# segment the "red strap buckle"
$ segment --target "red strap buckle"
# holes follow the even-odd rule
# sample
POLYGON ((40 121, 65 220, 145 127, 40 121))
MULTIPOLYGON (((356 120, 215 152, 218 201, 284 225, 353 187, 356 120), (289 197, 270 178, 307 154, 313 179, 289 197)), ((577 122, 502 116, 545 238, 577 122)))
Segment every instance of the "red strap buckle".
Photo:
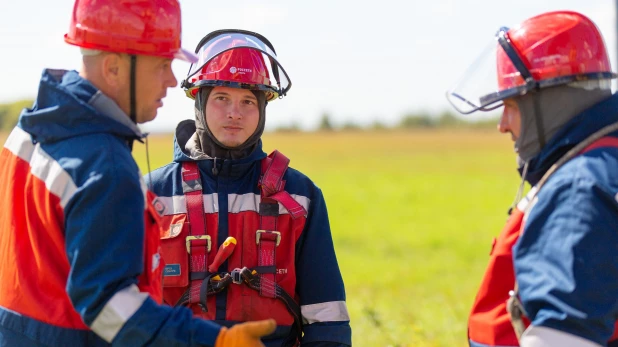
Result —
POLYGON ((208 235, 194 235, 190 236, 186 236, 186 245, 187 253, 191 255, 191 245, 192 241, 196 240, 197 241, 202 240, 206 241, 207 252, 211 252, 211 237, 208 235))
POLYGON ((256 244, 260 245, 260 240, 263 239, 267 240, 276 241, 276 246, 279 246, 281 239, 281 233, 277 231, 257 230, 256 233, 256 244))

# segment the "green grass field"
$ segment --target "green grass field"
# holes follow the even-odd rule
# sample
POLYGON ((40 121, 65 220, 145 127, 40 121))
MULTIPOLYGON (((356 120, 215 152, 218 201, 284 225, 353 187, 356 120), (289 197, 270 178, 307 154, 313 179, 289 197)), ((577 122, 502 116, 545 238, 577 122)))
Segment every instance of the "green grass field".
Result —
MULTIPOLYGON (((487 260, 492 238, 498 235, 507 217, 506 213, 517 189, 518 181, 510 139, 493 131, 439 131, 265 134, 264 147, 267 153, 276 148, 291 158, 291 166, 307 174, 323 190, 327 204, 339 262, 346 284, 348 306, 352 320, 354 346, 467 346, 466 319, 487 260)), ((169 162, 172 157, 172 138, 167 136, 152 136, 149 143, 151 167, 156 168, 169 162)), ((137 146, 133 153, 142 169, 146 173, 144 146, 137 146)))
MULTIPOLYGON (((506 212, 516 192, 518 181, 510 138, 487 130, 467 131, 437 130, 432 131, 268 134, 264 135, 264 146, 267 153, 276 148, 291 158, 291 165, 308 175, 323 190, 329 210, 332 229, 339 262, 346 284, 348 306, 352 321, 354 346, 466 346, 466 319, 487 260, 492 238, 499 233, 507 217, 506 212)), ((152 135, 149 140, 151 169, 161 166, 172 160, 172 137, 152 135)), ((144 145, 136 144, 134 155, 143 172, 147 172, 144 145)))

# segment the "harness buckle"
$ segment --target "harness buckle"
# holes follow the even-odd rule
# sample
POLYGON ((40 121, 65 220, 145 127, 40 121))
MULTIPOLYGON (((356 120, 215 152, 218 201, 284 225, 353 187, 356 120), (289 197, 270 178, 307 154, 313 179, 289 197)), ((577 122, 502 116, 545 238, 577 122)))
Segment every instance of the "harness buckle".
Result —
POLYGON ((242 284, 243 282, 242 276, 241 275, 242 269, 236 268, 230 273, 232 280, 233 283, 236 284, 242 284))
POLYGON ((259 245, 260 243, 261 235, 264 234, 275 234, 276 236, 276 246, 279 246, 281 239, 281 233, 277 231, 257 230, 256 233, 256 244, 259 245))
POLYGON ((186 239, 186 245, 187 253, 191 255, 191 241, 196 240, 206 240, 207 242, 207 251, 210 252, 211 250, 211 237, 208 235, 195 235, 193 236, 187 236, 186 239))

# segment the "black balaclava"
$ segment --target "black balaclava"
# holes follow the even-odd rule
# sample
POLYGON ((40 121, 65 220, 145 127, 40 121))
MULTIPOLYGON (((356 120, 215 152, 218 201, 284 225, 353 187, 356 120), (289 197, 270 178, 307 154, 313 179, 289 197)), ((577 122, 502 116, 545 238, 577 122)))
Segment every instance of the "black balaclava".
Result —
POLYGON ((251 90, 258 102, 259 114, 259 119, 257 127, 253 134, 242 144, 236 147, 230 147, 226 146, 217 140, 210 130, 207 123, 205 114, 206 104, 213 87, 203 87, 199 89, 195 98, 195 114, 196 134, 194 135, 195 141, 188 141, 186 149, 190 151, 193 157, 198 157, 205 155, 210 158, 235 159, 241 159, 250 155, 257 146, 265 127, 265 109, 267 104, 264 92, 251 90))
POLYGON ((597 88, 589 90, 577 87, 559 86, 529 93, 513 99, 518 103, 521 116, 521 125, 520 134, 515 143, 515 149, 518 154, 518 162, 520 167, 539 153, 542 148, 539 137, 537 117, 541 117, 542 135, 546 144, 561 127, 578 114, 611 95, 611 90, 597 88))

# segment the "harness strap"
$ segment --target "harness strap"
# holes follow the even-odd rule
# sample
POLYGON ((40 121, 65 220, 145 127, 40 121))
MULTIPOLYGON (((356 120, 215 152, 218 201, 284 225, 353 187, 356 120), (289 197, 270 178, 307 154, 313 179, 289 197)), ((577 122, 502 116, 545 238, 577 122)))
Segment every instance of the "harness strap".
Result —
POLYGON ((234 270, 232 277, 239 276, 248 287, 257 291, 261 291, 264 286, 271 287, 275 294, 275 298, 282 301, 294 319, 294 323, 298 332, 302 332, 302 319, 300 307, 292 297, 281 287, 277 283, 269 282, 264 277, 260 276, 256 270, 251 270, 246 267, 234 270))
MULTIPOLYGON (((275 150, 266 158, 262 160, 262 176, 260 180, 259 185, 261 192, 261 199, 259 211, 260 218, 259 227, 260 229, 256 231, 256 242, 258 249, 258 267, 269 270, 261 272, 259 276, 265 280, 259 283, 276 283, 276 248, 280 242, 281 234, 277 231, 277 221, 279 214, 279 205, 277 201, 268 197, 283 189, 285 182, 283 176, 289 164, 289 159, 275 150)), ((257 289, 262 297, 276 298, 275 286, 260 286, 257 289)))
MULTIPOLYGON (((618 147, 618 138, 605 136, 615 131, 618 131, 618 122, 609 125, 592 134, 569 151, 562 157, 546 172, 537 185, 537 190, 530 198, 530 202, 535 198, 542 187, 547 181, 551 175, 567 162, 577 156, 598 148, 607 147, 618 147)), ((522 303, 519 298, 519 290, 517 281, 515 281, 514 289, 509 292, 509 298, 507 302, 507 310, 510 316, 511 323, 514 329, 517 338, 519 341, 526 328, 523 318, 526 314, 522 303)), ((529 209, 532 205, 531 203, 528 207, 529 209)))
POLYGON ((275 150, 266 158, 262 160, 261 167, 262 176, 259 183, 261 194, 261 199, 259 211, 260 217, 260 229, 256 233, 256 241, 258 248, 258 267, 262 269, 259 276, 261 278, 259 290, 261 296, 275 298, 277 295, 273 286, 265 285, 265 283, 276 283, 276 249, 280 242, 281 238, 281 234, 277 230, 277 221, 279 214, 279 203, 285 207, 293 219, 306 215, 306 211, 288 192, 284 190, 285 183, 283 177, 289 165, 290 160, 286 156, 275 150))
POLYGON ((232 282, 232 278, 229 273, 225 273, 222 278, 220 274, 209 274, 205 280, 201 282, 200 287, 190 287, 189 290, 185 291, 175 304, 174 306, 185 306, 191 304, 190 297, 192 291, 194 296, 200 296, 200 300, 206 301, 207 296, 213 295, 221 292, 229 286, 232 282))
POLYGON ((186 237, 186 248, 190 258, 190 272, 189 274, 191 282, 189 287, 185 293, 188 297, 190 303, 198 302, 203 310, 207 310, 205 298, 200 295, 202 284, 208 282, 207 261, 207 255, 211 248, 211 241, 210 236, 206 235, 206 231, 205 216, 201 180, 197 162, 182 162, 182 186, 185 197, 189 224, 189 236, 186 237))
MULTIPOLYGON (((293 219, 307 215, 305 208, 294 199, 288 192, 284 190, 285 182, 283 176, 288 167, 290 160, 275 149, 267 158, 263 159, 261 167, 262 177, 259 184, 261 190, 262 202, 266 198, 272 199, 264 202, 279 203, 286 209, 293 219)), ((260 207, 260 215, 262 210, 260 207)))

